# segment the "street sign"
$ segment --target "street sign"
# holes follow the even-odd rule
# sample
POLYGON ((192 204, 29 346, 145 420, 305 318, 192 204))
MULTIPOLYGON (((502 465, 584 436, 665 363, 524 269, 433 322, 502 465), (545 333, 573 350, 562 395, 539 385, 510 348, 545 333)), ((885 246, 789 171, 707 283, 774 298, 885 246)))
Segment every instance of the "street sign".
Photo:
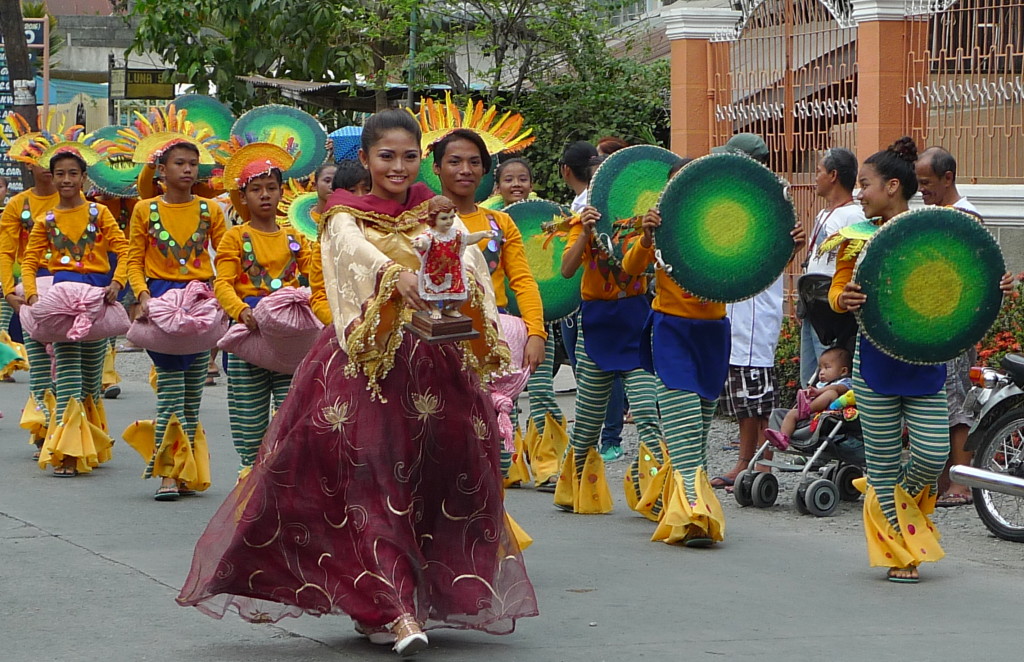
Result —
MULTIPOLYGON (((6 121, 9 114, 13 112, 13 84, 11 80, 4 47, 0 44, 0 129, 9 140, 13 140, 13 131, 6 121)), ((7 150, 3 148, 0 152, 0 175, 6 178, 8 182, 8 195, 11 196, 24 190, 23 170, 18 163, 7 157, 7 150)), ((0 206, 6 205, 6 200, 0 199, 0 206)))
POLYGON ((173 82, 163 82, 163 78, 168 72, 164 70, 152 69, 140 69, 126 68, 125 72, 124 89, 125 89, 124 98, 131 99, 173 99, 175 95, 174 90, 175 86, 173 82))

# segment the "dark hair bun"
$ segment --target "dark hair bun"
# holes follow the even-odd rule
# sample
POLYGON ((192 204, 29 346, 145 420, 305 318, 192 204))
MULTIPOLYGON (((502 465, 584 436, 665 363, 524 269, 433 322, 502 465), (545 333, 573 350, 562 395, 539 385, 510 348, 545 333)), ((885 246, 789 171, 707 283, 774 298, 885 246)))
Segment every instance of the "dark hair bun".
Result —
POLYGON ((905 136, 900 138, 887 148, 901 159, 912 164, 918 159, 918 150, 916 144, 910 136, 905 136))

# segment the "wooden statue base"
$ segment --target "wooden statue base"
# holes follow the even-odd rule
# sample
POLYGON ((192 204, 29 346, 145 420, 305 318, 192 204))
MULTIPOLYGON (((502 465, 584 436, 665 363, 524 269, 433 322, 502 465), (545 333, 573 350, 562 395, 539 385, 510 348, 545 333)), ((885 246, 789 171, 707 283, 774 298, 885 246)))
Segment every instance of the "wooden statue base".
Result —
POLYGON ((464 316, 455 318, 444 316, 440 319, 432 319, 429 313, 418 311, 413 314, 412 322, 404 325, 405 329, 410 331, 429 344, 436 344, 474 339, 479 336, 479 332, 473 328, 471 318, 464 316))

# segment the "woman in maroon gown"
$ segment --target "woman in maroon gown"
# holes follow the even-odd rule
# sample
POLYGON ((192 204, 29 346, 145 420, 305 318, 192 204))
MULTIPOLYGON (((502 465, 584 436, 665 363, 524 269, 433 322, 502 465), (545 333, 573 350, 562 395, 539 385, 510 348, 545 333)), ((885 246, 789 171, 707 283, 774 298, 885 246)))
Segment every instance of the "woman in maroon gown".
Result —
POLYGON ((421 155, 418 123, 405 111, 386 111, 371 118, 364 128, 360 157, 374 181, 370 195, 359 198, 340 188, 330 198, 321 237, 325 283, 334 318, 294 376, 293 388, 268 431, 252 471, 243 477, 209 524, 196 547, 191 570, 177 601, 219 618, 230 609, 252 622, 272 622, 288 616, 348 613, 356 622, 356 629, 376 643, 392 643, 405 656, 428 644, 421 628, 464 628, 502 634, 513 631, 516 619, 537 615, 537 603, 519 548, 509 530, 502 503, 496 418, 482 385, 507 365, 508 350, 501 338, 487 266, 476 247, 466 250, 469 296, 463 310, 481 333, 477 340, 431 346, 402 331, 413 310, 430 310, 417 293, 415 270, 420 264, 410 240, 423 230, 429 189, 414 184, 421 155))

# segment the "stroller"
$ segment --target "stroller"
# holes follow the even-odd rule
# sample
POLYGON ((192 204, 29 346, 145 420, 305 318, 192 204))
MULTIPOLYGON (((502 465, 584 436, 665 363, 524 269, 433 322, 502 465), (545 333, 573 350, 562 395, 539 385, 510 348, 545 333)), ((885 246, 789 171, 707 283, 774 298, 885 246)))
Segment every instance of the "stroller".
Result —
MULTIPOLYGON (((864 475, 864 446, 861 428, 855 407, 851 406, 834 411, 828 409, 817 416, 815 425, 809 420, 801 421, 796 430, 790 437, 790 447, 785 451, 775 450, 767 440, 758 448, 749 466, 754 468, 759 464, 785 471, 798 472, 802 475, 794 496, 795 507, 802 514, 812 514, 818 517, 829 516, 835 511, 840 500, 857 501, 861 494, 853 485, 854 480, 864 475), (765 454, 772 451, 794 456, 793 461, 764 460, 765 454)), ((766 508, 775 504, 779 491, 778 477, 772 473, 758 471, 752 468, 739 473, 734 482, 733 495, 739 505, 766 508)), ((769 428, 778 430, 788 411, 784 408, 773 409, 769 422, 769 428)))

